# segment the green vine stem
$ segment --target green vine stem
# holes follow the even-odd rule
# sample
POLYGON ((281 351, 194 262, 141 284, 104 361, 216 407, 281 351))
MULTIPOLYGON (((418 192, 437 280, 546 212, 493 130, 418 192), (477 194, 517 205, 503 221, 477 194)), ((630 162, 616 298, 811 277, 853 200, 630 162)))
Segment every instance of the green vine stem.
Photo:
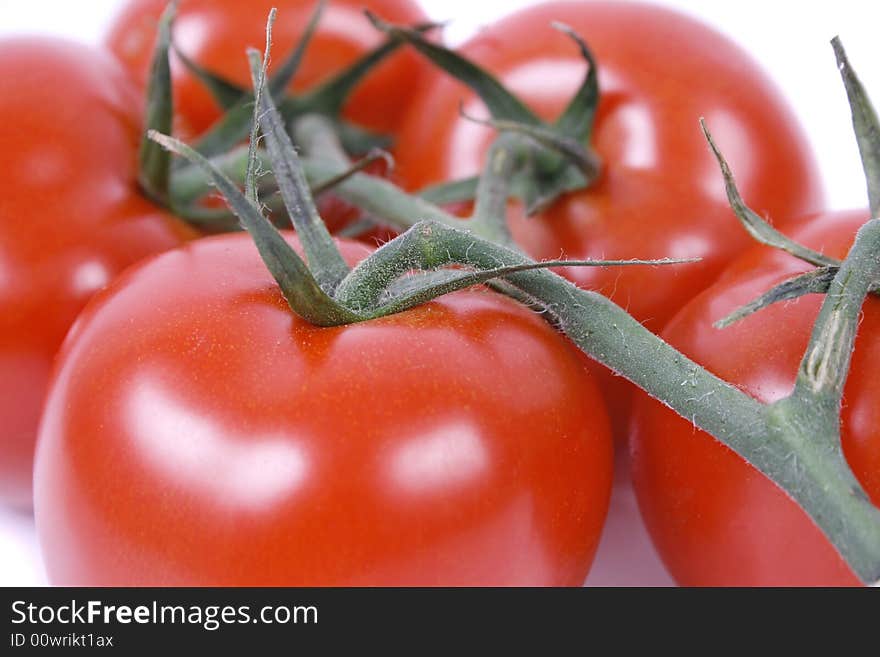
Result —
MULTIPOLYGON (((809 514, 865 583, 880 582, 880 510, 873 506, 849 468, 840 449, 837 407, 818 421, 813 399, 803 401, 797 394, 771 406, 764 405, 710 373, 668 345, 604 296, 579 288, 547 270, 516 273, 505 278, 529 298, 538 300, 555 324, 587 354, 634 383, 731 448, 788 493, 809 514)), ((434 267, 457 262, 480 268, 530 263, 527 256, 460 229, 470 223, 441 214, 428 242, 415 252, 425 256, 419 266, 434 267), (453 226, 459 230, 443 230, 439 227, 453 226)), ((422 202, 379 179, 358 173, 336 189, 337 195, 356 205, 364 198, 371 198, 370 211, 404 231, 420 217, 412 205, 422 202)), ((855 280, 842 266, 834 280, 836 293, 827 295, 824 308, 836 307, 828 326, 855 325, 864 296, 876 274, 866 272, 855 280)), ((864 270, 862 261, 880 254, 880 237, 872 237, 874 222, 865 226, 845 263, 864 270)), ((298 126, 297 134, 308 155, 310 146, 321 145, 322 151, 334 137, 315 120, 298 126)), ((837 358, 852 351, 852 335, 823 330, 824 342, 836 345, 837 358)), ((506 176, 506 168, 493 168, 491 155, 482 179, 495 172, 506 176)), ((387 281, 388 272, 376 272, 376 291, 387 281)), ((336 172, 349 165, 338 157, 334 163, 336 172)), ((306 156, 305 163, 314 166, 314 156, 306 156)), ((814 337, 813 346, 821 343, 814 337)))
POLYGON ((815 323, 810 343, 800 366, 793 399, 801 401, 826 423, 837 424, 840 407, 864 299, 880 276, 880 219, 872 219, 861 227, 851 250, 830 285, 819 315, 815 323))
MULTIPOLYGON (((297 141, 307 155, 301 157, 301 163, 310 187, 324 187, 327 182, 339 178, 343 179, 332 189, 344 200, 386 221, 394 227, 404 230, 411 225, 413 217, 440 222, 450 226, 467 227, 467 221, 454 216, 428 201, 408 194, 388 180, 361 173, 344 176, 351 168, 351 163, 344 151, 340 147, 340 153, 335 155, 331 151, 316 150, 311 139, 301 140, 302 130, 297 130, 297 141)), ((211 185, 203 170, 193 165, 178 171, 171 181, 171 194, 182 203, 191 203, 211 191, 211 185)), ((226 154, 211 159, 212 164, 232 180, 244 180, 247 163, 247 146, 242 146, 226 154)), ((332 131, 332 125, 323 117, 310 115, 297 122, 298 126, 311 125, 320 132, 325 129, 332 131)), ((267 169, 269 165, 265 153, 258 153, 260 168, 267 169)))
MULTIPOLYGON (((872 504, 848 466, 839 447, 838 406, 827 402, 821 422, 817 422, 816 393, 805 401, 797 393, 787 401, 766 406, 702 368, 642 326, 625 311, 598 293, 582 290, 552 272, 541 270, 510 274, 505 279, 542 304, 558 326, 585 353, 622 375, 725 444, 786 491, 815 521, 862 580, 872 584, 880 581, 880 511, 872 504)), ((437 225, 424 245, 414 252, 424 256, 420 266, 435 268, 443 264, 462 263, 478 268, 524 264, 531 261, 517 252, 462 231, 445 229, 437 225)), ((867 289, 864 276, 838 279, 837 295, 827 295, 822 314, 834 318, 818 324, 835 329, 816 328, 822 337, 812 342, 827 364, 840 363, 851 350, 860 306, 867 289)), ((855 269, 863 258, 875 258, 880 249, 880 221, 874 220, 863 229, 848 261, 855 269)), ((383 283, 383 272, 376 273, 377 287, 383 283)))
MULTIPOLYGON (((550 321, 591 357, 626 378, 729 447, 785 491, 809 515, 864 583, 880 584, 880 509, 874 506, 848 466, 840 444, 840 405, 864 297, 880 278, 880 218, 863 225, 848 256, 840 263, 819 260, 816 264, 836 267, 790 397, 766 405, 707 371, 642 326, 624 310, 599 293, 583 290, 543 267, 552 263, 536 263, 504 241, 499 222, 517 165, 505 143, 507 132, 496 140, 478 186, 479 203, 476 218, 469 221, 453 217, 420 198, 406 194, 387 181, 361 173, 348 174, 334 189, 336 195, 405 232, 348 273, 331 295, 322 296, 321 287, 310 285, 308 294, 332 306, 338 315, 332 322, 361 321, 406 308, 454 289, 499 276, 522 297, 538 303, 550 321), (421 289, 394 284, 406 271, 429 271, 429 285, 421 289), (464 265, 478 272, 440 271, 451 265, 464 265)), ((293 127, 295 138, 306 154, 302 161, 310 185, 338 177, 352 167, 327 117, 304 116, 293 127)), ((778 242, 780 236, 766 233, 735 192, 729 170, 717 152, 734 209, 748 220, 758 237, 778 242)), ((254 208, 228 180, 228 191, 247 214, 254 208)), ((259 215, 250 217, 261 230, 274 230, 267 220, 257 221, 259 215)), ((872 133, 857 130, 861 148, 872 133)), ((181 145, 160 139, 161 143, 182 153, 181 145)), ((208 160, 199 161, 204 171, 213 171, 208 160)), ((850 94, 864 104, 858 88, 850 94)), ((784 240, 778 246, 795 248, 784 240)))
MULTIPOLYGON (((840 448, 838 406, 828 402, 819 420, 814 396, 806 400, 798 390, 790 398, 767 406, 705 370, 643 327, 624 310, 600 294, 580 289, 551 271, 541 270, 512 274, 504 278, 528 298, 538 301, 554 324, 588 355, 626 378, 732 449, 791 496, 823 531, 863 583, 880 583, 880 511, 873 505, 848 466, 840 448)), ((811 360, 840 368, 853 347, 854 329, 864 297, 879 272, 866 271, 866 262, 880 254, 880 222, 872 222, 863 228, 854 248, 833 280, 834 293, 828 295, 810 348, 823 356, 811 360), (863 273, 853 277, 852 269, 858 269, 863 273)), ((437 228, 432 233, 432 246, 420 250, 426 257, 421 266, 438 267, 441 261, 479 267, 522 264, 531 261, 520 252, 481 238, 473 232, 443 231, 437 228)), ((404 231, 420 217, 412 205, 423 202, 377 179, 359 173, 335 189, 339 196, 356 205, 370 198, 370 212, 404 231)), ((316 162, 307 145, 325 143, 333 136, 326 132, 302 140, 307 168, 316 162)), ((442 215, 434 217, 439 226, 462 228, 463 220, 442 215)), ((322 130, 317 122, 299 126, 298 136, 307 130, 322 130)), ((322 177, 349 165, 338 160, 322 177)), ((493 169, 489 164, 482 175, 493 169)))
MULTIPOLYGON (((831 423, 824 417, 819 423, 812 398, 808 401, 797 394, 768 407, 715 376, 670 346, 601 294, 580 289, 550 271, 542 270, 509 274, 505 280, 531 299, 537 300, 553 322, 584 352, 635 384, 741 455, 794 499, 817 524, 864 583, 880 582, 880 512, 870 501, 846 463, 839 445, 836 408, 831 423)), ((469 222, 452 216, 417 197, 412 197, 385 180, 358 172, 334 188, 339 197, 370 212, 402 231, 425 219, 431 219, 430 244, 422 248, 425 268, 460 262, 476 268, 524 265, 532 262, 520 252, 486 240, 467 230, 469 222)), ((854 332, 840 333, 841 325, 854 326, 872 275, 845 274, 880 254, 880 222, 872 221, 863 228, 856 243, 834 280, 836 293, 827 295, 822 314, 832 317, 820 334, 837 340, 837 358, 851 351, 854 332)), ((328 132, 300 141, 306 153, 302 160, 309 180, 324 180, 343 173, 351 163, 310 154, 307 147, 331 139, 328 132)), ((322 122, 312 121, 296 126, 299 137, 307 129, 322 132, 322 122)), ((820 343, 814 334, 810 349, 820 343)))
POLYGON ((508 134, 501 134, 493 143, 488 150, 483 174, 480 177, 476 191, 473 215, 469 223, 470 230, 476 234, 501 244, 514 247, 515 243, 507 223, 507 206, 509 195, 509 181, 516 171, 518 163, 515 136, 508 134))

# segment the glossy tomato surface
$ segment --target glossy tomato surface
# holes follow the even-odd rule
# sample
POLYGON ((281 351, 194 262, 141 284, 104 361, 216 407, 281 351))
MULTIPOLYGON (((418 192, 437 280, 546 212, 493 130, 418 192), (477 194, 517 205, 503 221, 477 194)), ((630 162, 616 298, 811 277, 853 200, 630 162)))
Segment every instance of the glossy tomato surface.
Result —
POLYGON ((177 246, 190 232, 139 195, 134 181, 140 124, 138 95, 120 67, 110 56, 73 43, 44 38, 13 38, 0 41, 0 194, 0 426, 0 502, 30 507, 33 452, 38 418, 53 357, 76 314, 94 292, 108 283, 121 269, 147 255, 177 246))
MULTIPOLYGON (((598 391, 569 345, 535 315, 507 299, 485 291, 465 291, 385 319, 338 328, 315 328, 292 314, 246 235, 226 235, 192 243, 129 271, 85 310, 63 349, 41 430, 36 469, 36 521, 49 578, 55 584, 217 585, 582 584, 595 551, 611 490, 612 451, 607 418, 598 391)), ((357 261, 368 251, 362 244, 343 243, 347 258, 357 261)))
MULTIPOLYGON (((174 26, 175 45, 190 58, 203 67, 245 88, 250 88, 251 80, 245 53, 247 47, 263 48, 267 15, 272 7, 279 9, 273 31, 273 61, 279 63, 294 49, 316 6, 315 1, 293 0, 182 0, 174 26)), ((418 5, 410 0, 335 0, 328 3, 322 19, 292 84, 293 90, 308 90, 340 71, 383 42, 383 37, 362 14, 365 8, 392 22, 412 24, 424 21, 425 17, 418 5)), ((345 108, 345 116, 363 127, 386 133, 396 132, 410 98, 428 66, 409 50, 400 49, 375 68, 355 91, 345 108)), ((129 0, 114 20, 106 38, 107 44, 142 87, 146 84, 159 17, 167 4, 166 0, 129 0)), ((171 62, 179 133, 187 137, 198 136, 220 116, 219 107, 201 83, 175 57, 171 62)))
MULTIPOLYGON (((678 582, 685 585, 856 585, 857 580, 808 516, 783 492, 733 452, 647 396, 636 404, 631 441, 634 482, 644 520, 666 565, 678 582)), ((823 297, 817 294, 772 306, 720 331, 711 324, 792 275, 810 270, 811 266, 778 251, 759 246, 734 262, 718 281, 681 310, 661 335, 669 342, 720 377, 739 385, 761 401, 770 402, 789 395, 823 297)), ((875 504, 880 503, 880 325, 880 300, 867 298, 844 397, 842 420, 842 446, 848 462, 875 504)), ((799 241, 832 257, 844 258, 859 226, 868 219, 866 210, 816 216, 791 234, 799 241)))
MULTIPOLYGON (((697 123, 702 115, 731 163, 746 200, 773 221, 821 209, 822 193, 815 165, 792 112, 773 85, 748 54, 711 28, 672 10, 634 2, 551 2, 524 9, 485 28, 462 47, 462 52, 489 70, 546 121, 558 117, 580 84, 587 68, 572 40, 550 26, 552 21, 563 21, 586 39, 598 60, 601 97, 592 143, 604 163, 604 175, 590 189, 569 195, 538 216, 524 219, 520 205, 511 208, 511 227, 518 242, 535 258, 630 258, 701 257, 701 263, 662 268, 570 268, 561 273, 579 285, 605 293, 650 328, 658 332, 674 312, 710 283, 725 264, 750 243, 728 208, 722 179, 697 123)), ((483 104, 460 83, 440 75, 414 106, 398 142, 396 172, 410 189, 478 173, 494 132, 460 116, 460 100, 469 116, 486 116, 483 104)), ((602 374, 603 384, 624 393, 624 381, 602 374)), ((622 404, 616 392, 608 397, 612 405, 622 404)))

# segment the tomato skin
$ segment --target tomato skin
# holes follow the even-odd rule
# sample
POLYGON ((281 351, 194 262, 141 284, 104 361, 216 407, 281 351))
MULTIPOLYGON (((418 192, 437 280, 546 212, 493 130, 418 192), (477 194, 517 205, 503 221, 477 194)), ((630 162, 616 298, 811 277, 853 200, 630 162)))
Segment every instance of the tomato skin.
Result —
MULTIPOLYGON (((271 7, 279 10, 273 29, 273 60, 278 63, 293 50, 315 7, 315 2, 299 0, 184 0, 179 6, 174 28, 175 43, 190 58, 204 67, 248 89, 251 82, 245 51, 248 46, 263 48, 266 20, 271 7)), ((362 14, 364 7, 393 22, 412 24, 426 20, 422 10, 411 0, 335 0, 328 4, 292 85, 295 90, 308 90, 382 43, 382 34, 362 14)), ((344 111, 345 116, 363 127, 386 133, 396 132, 413 90, 429 67, 409 49, 401 49, 376 67, 354 92, 344 111)), ((159 17, 167 4, 166 0, 129 0, 112 23, 105 42, 144 89, 146 85, 159 17)), ((177 58, 172 58, 173 88, 179 133, 190 139, 204 132, 221 114, 217 104, 199 81, 187 71, 177 58)))
MULTIPOLYGON (((582 584, 592 559, 610 495, 613 450, 600 394, 571 347, 535 315, 510 300, 485 291, 465 291, 382 320, 331 329, 312 327, 291 313, 246 235, 204 238, 128 271, 86 309, 63 347, 42 424, 36 468, 36 521, 49 578, 55 584, 211 585, 582 584)), ((364 245, 342 241, 346 257, 356 261, 368 252, 364 245)))
MULTIPOLYGON (((697 124, 702 115, 730 161, 746 200, 770 218, 799 216, 822 208, 821 182, 806 143, 786 102, 748 54, 706 25, 664 8, 633 2, 549 2, 527 8, 490 25, 462 46, 461 51, 496 75, 545 121, 557 118, 583 79, 586 67, 572 41, 550 26, 551 21, 563 21, 584 37, 598 60, 601 95, 592 144, 604 162, 604 176, 588 190, 570 194, 536 217, 525 219, 520 204, 512 205, 510 223, 517 242, 535 258, 621 258, 702 257, 701 263, 657 268, 568 268, 560 272, 580 286, 607 294, 652 330, 659 331, 676 311, 713 280, 727 262, 749 245, 749 238, 729 212, 720 173, 697 124)), ((396 172, 409 189, 478 173, 493 132, 462 117, 458 108, 462 99, 468 115, 485 116, 486 110, 475 95, 458 82, 439 75, 414 104, 397 143, 396 172)), ((598 368, 604 386, 613 388, 608 404, 625 408, 621 395, 632 388, 598 368)))
MULTIPOLYGON (((636 404, 631 437, 633 479, 643 517, 658 550, 674 578, 683 585, 855 585, 856 578, 807 515, 777 487, 736 454, 646 396, 636 404)), ((811 266, 783 253, 758 246, 733 263, 718 280, 677 314, 662 334, 666 340, 722 378, 740 386, 763 402, 774 401, 790 393, 823 297, 811 294, 793 302, 776 304, 722 331, 712 327, 712 323, 792 275, 810 270, 811 266)), ((850 466, 875 504, 880 503, 880 382, 875 375, 880 367, 880 300, 867 298, 845 391, 842 419, 842 447, 850 466)), ((799 241, 832 257, 844 258, 859 226, 867 220, 867 210, 818 215, 789 233, 799 241)))
POLYGON ((141 197, 136 191, 135 170, 140 120, 136 93, 113 58, 77 44, 47 38, 7 38, 0 41, 0 168, 4 172, 0 186, 0 423, 4 427, 0 447, 0 503, 30 507, 33 454, 37 425, 52 360, 74 318, 90 296, 125 267, 143 257, 175 246, 191 235, 191 231, 141 197))

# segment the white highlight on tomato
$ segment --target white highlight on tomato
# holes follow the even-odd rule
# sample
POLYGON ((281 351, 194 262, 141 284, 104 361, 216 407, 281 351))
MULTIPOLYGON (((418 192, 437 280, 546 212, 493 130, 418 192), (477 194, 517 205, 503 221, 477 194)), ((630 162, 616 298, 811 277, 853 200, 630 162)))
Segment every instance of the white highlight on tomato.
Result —
POLYGON ((93 259, 78 264, 72 273, 71 282, 73 291, 77 294, 86 295, 90 296, 107 285, 111 279, 111 273, 103 262, 93 259))
POLYGON ((150 380, 141 380, 134 386, 128 405, 135 448, 141 450, 147 464, 161 472, 169 486, 184 484, 188 492, 234 508, 262 508, 289 495, 306 479, 310 460, 300 441, 283 433, 257 433, 246 431, 231 433, 214 419, 188 407, 183 399, 169 396, 159 384, 150 380))
POLYGON ((489 455, 476 427, 466 421, 443 425, 427 432, 423 432, 405 441, 391 453, 391 461, 394 480, 401 486, 410 490, 429 492, 435 489, 445 489, 456 483, 463 484, 480 476, 488 466, 489 455))

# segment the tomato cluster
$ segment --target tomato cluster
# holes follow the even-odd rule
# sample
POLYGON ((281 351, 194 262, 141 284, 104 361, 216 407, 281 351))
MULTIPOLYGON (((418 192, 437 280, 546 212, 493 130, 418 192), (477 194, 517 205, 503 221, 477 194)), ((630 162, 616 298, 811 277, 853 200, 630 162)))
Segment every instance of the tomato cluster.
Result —
MULTIPOLYGON (((397 314, 344 326, 318 327, 294 314, 247 233, 206 237, 138 189, 137 152, 157 25, 166 0, 129 0, 110 27, 104 51, 48 39, 0 40, 0 163, 6 173, 0 198, 0 500, 18 506, 34 505, 43 554, 52 583, 77 585, 580 585, 590 569, 607 511, 613 473, 613 436, 630 441, 634 483, 647 527, 670 573, 685 585, 853 584, 856 577, 800 507, 743 459, 657 401, 640 394, 631 409, 631 385, 588 359, 536 312, 482 287, 459 291, 397 314)), ((701 258, 698 264, 661 268, 563 268, 558 271, 578 286, 605 294, 689 357, 765 402, 788 395, 821 300, 818 296, 774 306, 722 331, 712 323, 808 265, 769 247, 754 247, 729 209, 721 176, 696 122, 703 115, 734 168, 744 197, 806 245, 843 258, 865 213, 821 214, 823 194, 816 168, 791 109, 747 53, 692 18, 644 3, 546 2, 515 13, 480 31, 459 52, 496 77, 544 121, 555 121, 576 92, 588 68, 579 51, 550 24, 562 21, 585 39, 597 60, 601 95, 589 144, 603 162, 600 177, 528 218, 520 200, 507 205, 512 234, 525 253, 537 259, 701 258)), ((484 112, 477 96, 409 47, 401 47, 369 73, 343 106, 343 119, 358 127, 394 137, 395 180, 410 191, 479 174, 495 131, 466 117, 484 112)), ((314 10, 314 3, 183 0, 176 13, 173 43, 178 52, 232 86, 251 86, 244 48, 264 41, 265 14, 277 5, 272 51, 279 60, 296 47, 314 10)), ((329 3, 288 92, 309 90, 380 45, 386 37, 361 14, 364 7, 395 25, 426 20, 414 0, 341 0, 329 3)), ((843 450, 874 503, 880 502, 878 301, 867 302, 842 416, 843 450)), ((223 116, 220 106, 179 54, 170 55, 176 134, 195 140, 223 116)), ((374 243, 335 240, 350 266, 373 253, 374 243)))

